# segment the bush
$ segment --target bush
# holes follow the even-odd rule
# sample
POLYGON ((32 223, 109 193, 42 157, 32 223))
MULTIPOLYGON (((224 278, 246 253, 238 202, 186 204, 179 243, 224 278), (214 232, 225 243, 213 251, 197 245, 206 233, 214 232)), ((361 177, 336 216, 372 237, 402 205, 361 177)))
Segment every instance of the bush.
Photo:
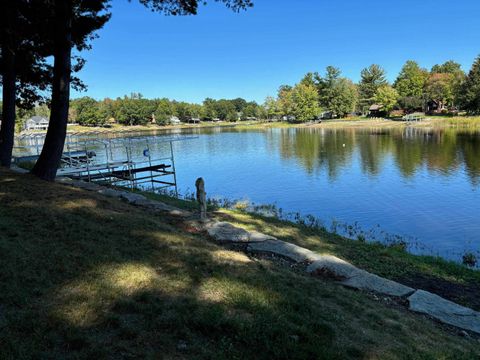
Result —
POLYGON ((462 258, 462 263, 467 266, 471 267, 475 267, 478 261, 477 256, 474 254, 470 252, 468 252, 464 254, 462 258))

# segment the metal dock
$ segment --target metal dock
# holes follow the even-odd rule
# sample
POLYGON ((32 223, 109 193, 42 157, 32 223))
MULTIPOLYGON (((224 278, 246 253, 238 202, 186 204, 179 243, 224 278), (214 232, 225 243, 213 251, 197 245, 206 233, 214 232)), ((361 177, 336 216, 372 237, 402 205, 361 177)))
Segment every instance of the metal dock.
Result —
MULTIPOLYGON (((136 133, 93 132, 91 133, 75 133, 67 135, 65 146, 57 176, 62 176, 112 186, 127 187, 158 192, 170 188, 178 195, 173 143, 197 138, 196 136, 178 135, 147 135, 136 133)), ((14 159, 15 163, 30 162, 35 162, 40 154, 44 139, 44 134, 30 134, 17 137, 17 143, 14 149, 14 159)))

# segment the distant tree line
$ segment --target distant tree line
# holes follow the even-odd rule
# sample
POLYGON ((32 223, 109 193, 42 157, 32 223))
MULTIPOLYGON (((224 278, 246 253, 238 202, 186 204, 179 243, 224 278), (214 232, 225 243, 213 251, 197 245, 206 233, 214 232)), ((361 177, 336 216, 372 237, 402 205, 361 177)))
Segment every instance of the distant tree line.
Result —
MULTIPOLYGON (((360 76, 360 81, 356 83, 341 75, 341 71, 336 67, 328 66, 323 74, 316 72, 307 73, 295 86, 285 85, 280 86, 276 97, 267 97, 262 105, 242 98, 230 99, 218 99, 207 98, 200 104, 171 100, 166 98, 146 99, 139 92, 114 99, 106 98, 101 100, 85 97, 70 100, 69 121, 88 126, 102 126, 113 122, 125 125, 143 125, 151 123, 154 118, 157 124, 168 124, 173 116, 186 123, 189 119, 232 121, 255 119, 273 119, 303 122, 325 117, 343 118, 352 115, 368 114, 372 105, 379 105, 382 115, 390 115, 392 111, 399 110, 401 114, 422 111, 442 113, 456 113, 460 110, 473 114, 480 114, 480 57, 478 57, 467 75, 462 69, 460 65, 452 60, 433 66, 430 71, 419 66, 417 62, 410 60, 405 63, 393 84, 387 82, 385 70, 378 65, 374 64, 362 70, 360 76)), ((44 104, 31 109, 17 108, 17 118, 21 120, 33 115, 49 116, 49 108, 44 104)))
POLYGON ((388 115, 394 110, 399 110, 403 113, 410 113, 420 111, 443 113, 457 112, 461 110, 471 114, 480 114, 480 57, 477 56, 468 75, 463 71, 460 64, 451 60, 444 63, 435 65, 429 70, 421 67, 417 62, 410 60, 405 63, 393 84, 387 82, 385 70, 381 66, 374 64, 362 70, 359 83, 355 84, 349 79, 341 76, 341 70, 332 66, 327 67, 323 76, 317 72, 307 74, 294 86, 284 85, 280 86, 276 98, 268 97, 263 105, 264 114, 269 118, 280 118, 301 121, 313 120, 319 117, 344 117, 350 114, 367 114, 372 105, 377 105, 381 113, 388 115))
POLYGON ((217 100, 208 98, 201 104, 172 100, 165 98, 147 99, 137 92, 130 95, 113 99, 106 98, 98 101, 90 97, 83 97, 71 100, 70 106, 69 121, 88 126, 101 126, 113 122, 125 125, 145 125, 152 122, 159 124, 169 124, 172 117, 176 117, 181 121, 186 122, 192 119, 208 120, 235 121, 262 118, 262 107, 253 101, 249 102, 242 98, 238 98, 230 100, 224 99, 217 100))

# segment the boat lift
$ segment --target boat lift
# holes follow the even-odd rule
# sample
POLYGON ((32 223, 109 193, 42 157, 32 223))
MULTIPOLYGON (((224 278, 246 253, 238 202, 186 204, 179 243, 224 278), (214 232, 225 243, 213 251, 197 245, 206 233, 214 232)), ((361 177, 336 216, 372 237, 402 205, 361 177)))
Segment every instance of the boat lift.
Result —
MULTIPOLYGON (((65 177, 112 186, 128 187, 135 189, 149 190, 153 192, 160 192, 172 187, 176 197, 178 194, 173 143, 197 138, 196 136, 176 135, 160 135, 146 136, 145 134, 120 132, 121 133, 110 132, 100 133, 71 133, 67 135, 64 151, 59 169, 57 171, 57 177, 65 177)), ((15 149, 14 162, 19 163, 38 159, 44 139, 44 134, 19 135, 15 149)))

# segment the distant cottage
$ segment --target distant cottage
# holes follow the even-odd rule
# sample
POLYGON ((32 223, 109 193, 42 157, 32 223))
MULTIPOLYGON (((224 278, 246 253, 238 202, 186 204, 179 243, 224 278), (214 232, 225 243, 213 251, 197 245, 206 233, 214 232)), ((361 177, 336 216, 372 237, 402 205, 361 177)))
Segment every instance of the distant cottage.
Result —
POLYGON ((24 127, 25 130, 46 130, 48 129, 49 121, 48 119, 42 116, 34 116, 27 120, 26 121, 24 127))
POLYGON ((384 115, 383 105, 381 104, 372 104, 369 109, 369 116, 372 117, 378 117, 384 115))
POLYGON ((181 122, 177 116, 171 116, 169 120, 170 122, 170 124, 180 124, 181 122))

